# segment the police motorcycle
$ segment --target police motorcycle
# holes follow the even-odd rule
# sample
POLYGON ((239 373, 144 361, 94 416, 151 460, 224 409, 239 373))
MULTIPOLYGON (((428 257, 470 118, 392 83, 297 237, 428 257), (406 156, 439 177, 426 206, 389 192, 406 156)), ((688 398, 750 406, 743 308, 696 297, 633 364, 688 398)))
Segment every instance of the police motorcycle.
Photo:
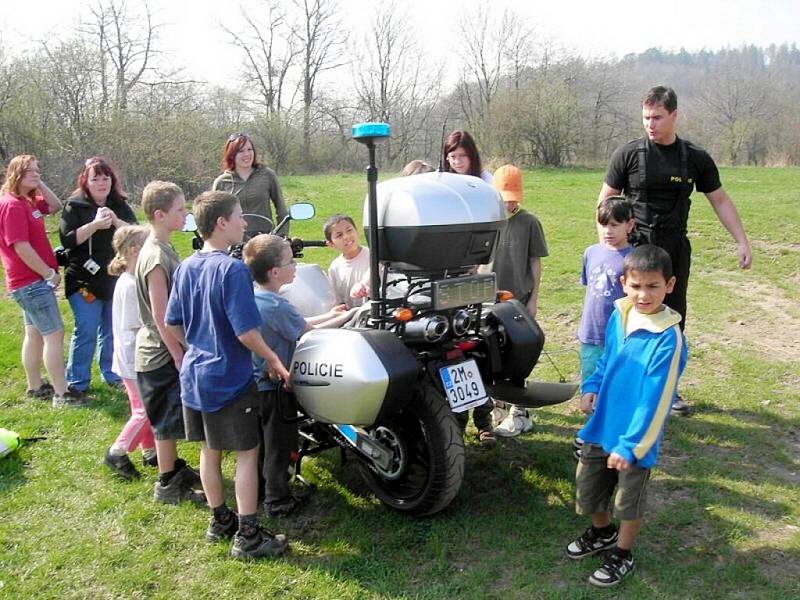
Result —
MULTIPOLYGON (((504 206, 495 189, 478 178, 439 172, 377 182, 374 145, 389 135, 389 125, 369 123, 353 127, 353 139, 365 144, 369 150, 368 189, 362 220, 369 240, 371 267, 371 298, 351 327, 313 330, 301 336, 290 364, 292 390, 300 408, 299 427, 302 444, 295 468, 298 475, 303 458, 339 446, 344 456, 355 456, 363 481, 382 502, 395 509, 417 516, 432 515, 447 507, 461 488, 465 464, 463 434, 453 414, 481 404, 492 398, 531 408, 563 403, 575 394, 576 384, 525 381, 543 351, 544 333, 522 304, 513 299, 499 299, 494 274, 475 274, 475 266, 491 262, 505 215, 504 206)), ((301 255, 308 242, 292 239, 295 255, 301 255)))
MULTIPOLYGON (((303 458, 340 447, 343 459, 354 455, 363 481, 382 502, 395 509, 416 516, 432 515, 446 508, 457 495, 464 477, 465 459, 463 435, 454 415, 486 402, 490 397, 531 409, 565 402, 575 394, 576 384, 526 381, 541 354, 545 339, 542 330, 520 302, 498 292, 494 274, 476 274, 475 265, 490 264, 506 213, 496 190, 479 178, 440 172, 404 177, 377 183, 375 144, 389 135, 389 125, 369 123, 352 127, 354 139, 368 146, 368 189, 363 218, 371 256, 370 300, 347 328, 313 330, 300 337, 290 364, 291 388, 300 410, 282 409, 283 419, 297 422, 302 444, 293 468, 300 481, 303 458)), ((300 307, 305 317, 327 311, 333 303, 329 283, 316 264, 304 271, 298 270, 293 290, 281 290, 294 304, 314 299, 320 303, 300 307)), ((289 219, 310 218, 314 211, 306 203, 291 206, 289 219)), ((324 245, 321 241, 292 240, 294 257, 302 257, 305 248, 324 245)))

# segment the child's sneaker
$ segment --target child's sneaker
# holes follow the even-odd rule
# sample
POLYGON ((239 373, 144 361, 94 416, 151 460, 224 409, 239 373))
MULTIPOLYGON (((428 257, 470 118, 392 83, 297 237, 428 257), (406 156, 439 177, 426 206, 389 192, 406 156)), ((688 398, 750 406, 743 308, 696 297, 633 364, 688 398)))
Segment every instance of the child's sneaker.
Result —
POLYGON ((517 436, 533 429, 533 424, 528 415, 528 411, 523 408, 515 406, 511 406, 511 410, 499 425, 495 427, 494 431, 497 436, 508 438, 517 436))
POLYGON ((198 504, 205 504, 206 500, 205 495, 201 492, 194 490, 191 481, 191 476, 186 476, 186 468, 180 468, 167 485, 162 485, 159 479, 155 481, 154 488, 154 492, 153 497, 155 501, 161 502, 167 504, 177 504, 184 500, 188 500, 198 504))
POLYGON ((257 559, 267 557, 279 557, 288 549, 288 541, 285 535, 281 534, 274 534, 260 526, 255 528, 254 534, 246 537, 239 532, 235 534, 233 543, 230 552, 231 556, 238 559, 257 559))
POLYGON ((591 525, 581 536, 569 544, 566 549, 567 556, 572 559, 580 559, 616 545, 618 538, 618 530, 613 526, 613 532, 605 536, 599 536, 591 525))
POLYGON ((603 563, 589 578, 589 582, 593 585, 601 587, 611 587, 617 585, 632 574, 635 568, 634 560, 631 553, 628 557, 624 557, 613 551, 608 554, 603 563))
POLYGON ((230 517, 228 522, 224 523, 218 520, 212 515, 205 535, 207 543, 215 543, 224 539, 231 539, 235 534, 238 528, 238 514, 233 511, 229 512, 230 517))
POLYGON ((157 454, 154 450, 152 453, 148 454, 147 452, 143 452, 142 457, 142 467, 158 467, 157 454))
POLYGON ((26 390, 26 397, 33 399, 44 399, 51 398, 54 394, 54 388, 48 381, 44 380, 40 386, 40 387, 34 390, 30 389, 26 390))
POLYGON ((493 408, 491 412, 492 426, 496 428, 498 426, 502 423, 509 414, 510 405, 502 401, 498 400, 493 400, 493 408))
POLYGON ((104 459, 104 464, 110 468, 113 472, 123 479, 129 481, 140 478, 140 474, 130 460, 127 454, 119 455, 115 455, 111 453, 111 449, 108 449, 105 454, 104 459))
POLYGON ((52 407, 58 409, 72 407, 78 408, 88 406, 88 400, 85 394, 78 394, 69 389, 61 395, 55 393, 52 398, 52 407))
POLYGON ((573 456, 576 460, 580 460, 583 447, 584 443, 583 439, 575 435, 572 446, 573 448, 573 456))

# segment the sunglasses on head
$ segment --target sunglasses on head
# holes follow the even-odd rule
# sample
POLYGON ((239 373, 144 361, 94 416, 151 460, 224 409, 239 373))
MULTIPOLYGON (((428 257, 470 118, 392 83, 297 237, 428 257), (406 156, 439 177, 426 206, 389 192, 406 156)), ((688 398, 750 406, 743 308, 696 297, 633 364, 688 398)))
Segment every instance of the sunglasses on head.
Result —
POLYGON ((232 142, 239 138, 243 138, 247 139, 250 137, 245 133, 234 133, 229 136, 228 141, 228 142, 232 142))

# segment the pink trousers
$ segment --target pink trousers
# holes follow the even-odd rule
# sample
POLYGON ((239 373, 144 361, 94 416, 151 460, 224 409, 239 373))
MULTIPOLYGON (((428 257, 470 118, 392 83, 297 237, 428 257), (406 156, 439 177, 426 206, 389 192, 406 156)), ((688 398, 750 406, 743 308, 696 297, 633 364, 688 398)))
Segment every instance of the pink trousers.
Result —
POLYGON ((131 411, 131 415, 115 442, 114 447, 131 452, 139 446, 143 449, 150 449, 155 446, 154 435, 148 418, 142 403, 134 380, 122 378, 122 381, 127 392, 131 411))

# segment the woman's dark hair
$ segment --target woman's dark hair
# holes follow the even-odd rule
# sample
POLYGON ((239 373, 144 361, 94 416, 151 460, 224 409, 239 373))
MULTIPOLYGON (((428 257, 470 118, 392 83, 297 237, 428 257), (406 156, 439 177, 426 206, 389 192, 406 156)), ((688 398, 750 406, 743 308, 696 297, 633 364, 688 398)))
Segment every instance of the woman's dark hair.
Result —
POLYGON ((466 130, 453 130, 447 137, 443 146, 443 158, 442 162, 445 172, 454 172, 450 166, 447 156, 458 148, 462 148, 466 153, 470 161, 470 174, 479 178, 483 170, 480 156, 473 138, 466 130))
POLYGON ((109 160, 104 157, 94 156, 85 161, 84 165, 77 179, 77 187, 73 194, 76 195, 80 194, 88 200, 93 200, 88 188, 88 179, 93 171, 96 175, 104 175, 111 178, 111 189, 108 196, 107 201, 118 202, 124 202, 128 197, 122 189, 120 180, 115 168, 109 160))
POLYGON ((597 208, 597 220, 600 225, 606 225, 612 219, 619 223, 625 223, 634 218, 632 202, 624 196, 615 195, 607 197, 600 201, 597 208))
POLYGON ((223 170, 232 171, 235 167, 235 159, 236 155, 249 140, 253 149, 253 167, 257 167, 259 164, 257 157, 257 152, 254 144, 251 138, 246 133, 235 133, 230 136, 224 146, 222 151, 221 166, 223 170))

